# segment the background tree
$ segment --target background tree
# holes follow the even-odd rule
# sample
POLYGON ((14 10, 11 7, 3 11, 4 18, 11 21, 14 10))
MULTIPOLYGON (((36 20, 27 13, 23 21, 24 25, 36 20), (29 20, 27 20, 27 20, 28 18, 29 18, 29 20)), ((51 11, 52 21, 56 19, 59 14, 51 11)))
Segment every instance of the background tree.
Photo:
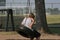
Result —
POLYGON ((37 22, 38 23, 40 28, 41 28, 44 33, 50 33, 50 29, 49 31, 46 18, 46 16, 45 12, 46 14, 45 9, 45 1, 43 0, 35 0, 35 4, 36 12, 36 18, 38 19, 37 22))

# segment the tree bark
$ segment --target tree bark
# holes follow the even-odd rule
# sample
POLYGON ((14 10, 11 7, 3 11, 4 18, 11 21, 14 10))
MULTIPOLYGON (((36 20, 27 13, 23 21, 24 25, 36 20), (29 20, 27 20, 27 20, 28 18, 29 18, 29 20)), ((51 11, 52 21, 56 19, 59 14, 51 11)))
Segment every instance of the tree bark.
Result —
POLYGON ((38 19, 37 22, 39 25, 42 30, 43 28, 43 32, 46 33, 50 33, 50 29, 49 31, 46 18, 46 16, 45 12, 46 14, 45 9, 45 5, 44 0, 35 0, 35 4, 36 12, 36 18, 38 19))

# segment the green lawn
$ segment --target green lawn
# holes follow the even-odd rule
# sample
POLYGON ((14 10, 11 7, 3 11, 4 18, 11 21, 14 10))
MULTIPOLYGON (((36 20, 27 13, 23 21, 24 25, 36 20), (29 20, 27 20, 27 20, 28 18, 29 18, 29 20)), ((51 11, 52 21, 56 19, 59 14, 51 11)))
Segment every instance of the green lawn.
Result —
POLYGON ((60 23, 60 15, 48 15, 46 16, 47 20, 48 25, 49 24, 56 23, 60 23))

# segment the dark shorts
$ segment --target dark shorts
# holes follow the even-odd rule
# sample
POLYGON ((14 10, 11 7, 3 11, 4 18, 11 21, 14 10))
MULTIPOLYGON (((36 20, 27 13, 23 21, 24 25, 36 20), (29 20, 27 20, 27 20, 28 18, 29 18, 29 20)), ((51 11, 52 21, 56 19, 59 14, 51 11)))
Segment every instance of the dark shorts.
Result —
POLYGON ((19 31, 17 31, 19 34, 25 37, 29 38, 40 37, 41 34, 35 30, 32 30, 26 27, 23 28, 25 29, 19 29, 19 31))

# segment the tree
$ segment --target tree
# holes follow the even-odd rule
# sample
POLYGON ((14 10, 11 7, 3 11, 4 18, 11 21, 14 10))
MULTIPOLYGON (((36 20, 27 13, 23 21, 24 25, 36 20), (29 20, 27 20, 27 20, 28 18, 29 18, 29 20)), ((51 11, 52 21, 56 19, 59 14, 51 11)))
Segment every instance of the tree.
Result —
POLYGON ((45 9, 45 5, 44 0, 35 0, 35 2, 36 14, 37 15, 36 18, 38 19, 37 22, 41 28, 42 30, 43 28, 43 32, 46 33, 50 33, 50 29, 49 31, 46 18, 46 16, 45 12, 46 14, 45 9))

